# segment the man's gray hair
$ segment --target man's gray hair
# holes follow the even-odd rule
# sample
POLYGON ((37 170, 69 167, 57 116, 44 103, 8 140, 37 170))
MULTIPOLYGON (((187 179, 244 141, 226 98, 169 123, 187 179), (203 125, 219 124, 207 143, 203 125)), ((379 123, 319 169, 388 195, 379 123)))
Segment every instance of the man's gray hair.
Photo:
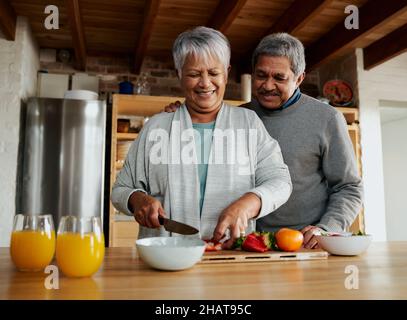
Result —
POLYGON ((202 26, 200 26, 193 29, 188 30, 180 34, 175 41, 173 45, 173 56, 175 67, 178 73, 179 77, 181 77, 181 71, 187 56, 192 55, 199 58, 203 58, 205 62, 208 61, 210 57, 216 58, 224 65, 226 74, 229 67, 230 61, 231 51, 229 42, 225 36, 220 32, 214 29, 202 26))
POLYGON ((304 47, 300 40, 286 33, 275 33, 267 36, 262 39, 256 48, 253 54, 252 59, 252 66, 254 70, 259 57, 263 55, 279 57, 287 57, 291 65, 291 69, 295 75, 295 76, 299 76, 300 74, 304 73, 306 64, 305 65, 305 60, 304 47))

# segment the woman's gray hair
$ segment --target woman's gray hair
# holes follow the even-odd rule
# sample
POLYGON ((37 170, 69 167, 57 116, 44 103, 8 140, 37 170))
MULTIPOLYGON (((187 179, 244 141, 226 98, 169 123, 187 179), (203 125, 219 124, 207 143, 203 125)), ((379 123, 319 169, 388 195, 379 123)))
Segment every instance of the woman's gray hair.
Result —
POLYGON ((274 33, 276 34, 271 34, 263 38, 258 45, 255 50, 252 57, 252 66, 254 71, 259 56, 263 55, 281 57, 287 57, 291 65, 291 69, 295 75, 295 76, 299 76, 300 74, 304 73, 306 64, 305 65, 305 60, 304 47, 300 40, 286 33, 274 33))
POLYGON ((178 73, 179 77, 181 77, 181 71, 187 56, 190 55, 204 59, 204 61, 208 61, 210 57, 216 57, 224 65, 226 74, 230 63, 231 50, 229 42, 225 36, 220 32, 214 29, 202 26, 200 26, 193 29, 185 31, 178 36, 173 45, 173 56, 175 67, 178 73))

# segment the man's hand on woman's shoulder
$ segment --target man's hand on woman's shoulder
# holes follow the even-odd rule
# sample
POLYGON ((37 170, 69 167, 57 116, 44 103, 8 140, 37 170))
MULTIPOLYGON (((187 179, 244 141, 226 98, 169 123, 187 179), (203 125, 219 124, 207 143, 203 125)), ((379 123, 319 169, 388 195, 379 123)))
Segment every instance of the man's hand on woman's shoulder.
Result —
POLYGON ((164 112, 171 113, 175 112, 181 105, 182 103, 178 100, 176 101, 171 103, 165 106, 164 111, 164 112))

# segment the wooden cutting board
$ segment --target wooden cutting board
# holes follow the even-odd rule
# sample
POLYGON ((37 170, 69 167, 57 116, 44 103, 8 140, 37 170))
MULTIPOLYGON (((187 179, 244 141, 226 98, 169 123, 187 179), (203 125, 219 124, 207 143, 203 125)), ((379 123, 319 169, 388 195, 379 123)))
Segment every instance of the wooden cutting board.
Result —
POLYGON ((268 251, 264 253, 242 251, 236 250, 224 250, 212 252, 205 252, 200 263, 235 263, 262 262, 282 261, 301 260, 318 260, 327 259, 329 253, 321 249, 300 249, 299 251, 292 252, 268 251))

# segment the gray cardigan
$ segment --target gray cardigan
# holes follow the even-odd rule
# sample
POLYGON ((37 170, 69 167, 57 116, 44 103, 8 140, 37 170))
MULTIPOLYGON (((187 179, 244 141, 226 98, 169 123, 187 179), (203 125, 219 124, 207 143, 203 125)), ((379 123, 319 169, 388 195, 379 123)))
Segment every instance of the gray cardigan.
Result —
MULTIPOLYGON (((185 104, 174 113, 160 113, 151 118, 146 124, 136 140, 132 143, 123 167, 118 175, 112 191, 112 203, 121 212, 132 215, 128 208, 129 197, 136 190, 143 190, 161 202, 167 216, 175 220, 189 224, 200 230, 200 236, 204 239, 211 238, 222 210, 247 192, 252 192, 259 196, 262 203, 261 210, 256 219, 263 217, 275 210, 287 201, 292 191, 291 181, 288 169, 283 160, 279 145, 267 132, 262 122, 253 111, 242 108, 232 107, 224 103, 217 116, 208 168, 205 196, 201 216, 199 210, 199 180, 197 172, 195 145, 191 119, 185 104)), ((140 227, 139 238, 170 235, 162 228, 155 229, 140 227)))

